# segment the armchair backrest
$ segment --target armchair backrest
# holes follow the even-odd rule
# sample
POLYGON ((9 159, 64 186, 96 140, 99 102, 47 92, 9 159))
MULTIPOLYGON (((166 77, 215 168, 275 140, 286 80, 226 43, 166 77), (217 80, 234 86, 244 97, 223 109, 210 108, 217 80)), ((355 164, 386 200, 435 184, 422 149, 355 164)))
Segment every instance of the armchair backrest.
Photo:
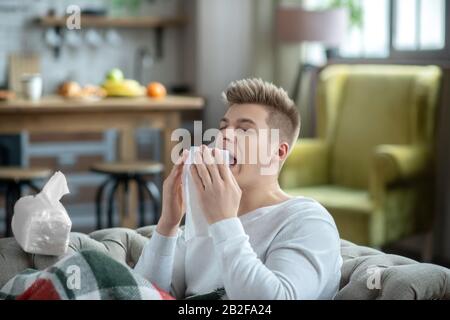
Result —
POLYGON ((351 65, 331 65, 322 71, 320 77, 317 96, 317 128, 319 137, 326 140, 330 147, 330 183, 346 187, 364 189, 368 188, 369 172, 373 153, 376 146, 384 144, 391 144, 406 145, 423 143, 432 144, 434 134, 435 110, 440 83, 441 72, 439 68, 434 66, 351 65))

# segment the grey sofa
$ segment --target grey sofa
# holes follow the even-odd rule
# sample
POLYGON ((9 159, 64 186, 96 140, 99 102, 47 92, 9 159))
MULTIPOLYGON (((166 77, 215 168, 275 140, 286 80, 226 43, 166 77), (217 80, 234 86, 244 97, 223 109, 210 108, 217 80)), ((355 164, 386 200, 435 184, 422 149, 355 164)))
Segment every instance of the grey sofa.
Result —
MULTIPOLYGON (((342 239, 341 252, 344 262, 342 269, 341 287, 336 299, 342 300, 357 299, 361 300, 386 299, 415 299, 422 300, 441 299, 450 300, 450 270, 436 265, 422 264, 404 257, 386 254, 373 249, 357 246, 342 239)), ((137 261, 145 243, 152 234, 154 225, 136 230, 119 228, 100 230, 90 234, 72 233, 68 254, 74 253, 84 249, 92 249, 100 251, 123 263, 133 267, 137 261)), ((28 268, 43 269, 55 263, 60 257, 56 257, 37 255, 31 255, 24 252, 13 238, 0 239, 0 288, 16 274, 28 268)))

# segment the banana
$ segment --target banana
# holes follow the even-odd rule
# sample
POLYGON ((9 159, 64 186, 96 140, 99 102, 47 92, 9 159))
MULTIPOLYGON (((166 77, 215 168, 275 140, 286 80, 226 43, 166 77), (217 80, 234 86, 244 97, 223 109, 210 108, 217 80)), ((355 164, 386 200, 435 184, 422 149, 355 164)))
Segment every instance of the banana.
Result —
POLYGON ((140 85, 136 80, 126 79, 121 81, 113 80, 107 80, 103 83, 102 87, 106 90, 108 96, 123 97, 134 97, 146 95, 145 94, 146 91, 144 87, 140 85))

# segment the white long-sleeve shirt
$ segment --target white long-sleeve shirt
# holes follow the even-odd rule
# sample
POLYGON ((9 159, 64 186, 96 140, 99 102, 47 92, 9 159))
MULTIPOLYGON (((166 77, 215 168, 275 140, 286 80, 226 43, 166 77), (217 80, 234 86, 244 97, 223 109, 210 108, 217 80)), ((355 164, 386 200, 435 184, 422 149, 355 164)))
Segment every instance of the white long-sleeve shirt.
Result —
POLYGON ((301 300, 306 299, 332 299, 338 291, 340 281, 342 260, 340 253, 340 238, 333 219, 323 206, 312 199, 297 197, 277 205, 260 208, 239 217, 220 221, 210 226, 210 237, 196 237, 186 242, 181 231, 174 237, 165 237, 155 231, 151 239, 146 245, 136 266, 135 271, 179 299, 193 295, 209 293, 220 288, 224 288, 228 299, 262 299, 266 300, 287 299, 301 300))

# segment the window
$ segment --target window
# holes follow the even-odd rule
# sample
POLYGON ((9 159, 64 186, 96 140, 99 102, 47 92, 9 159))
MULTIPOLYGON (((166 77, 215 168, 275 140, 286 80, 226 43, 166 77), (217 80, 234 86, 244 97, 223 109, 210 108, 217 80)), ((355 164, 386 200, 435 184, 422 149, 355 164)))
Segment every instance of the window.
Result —
POLYGON ((442 50, 445 46, 445 0, 396 0, 394 8, 395 12, 395 23, 393 35, 394 39, 393 43, 394 49, 401 51, 409 51, 442 50))
MULTIPOLYGON (((429 52, 445 52, 446 46, 446 14, 448 10, 445 0, 350 0, 346 2, 352 2, 362 10, 362 21, 358 24, 353 22, 349 30, 347 39, 340 48, 340 55, 344 58, 378 58, 399 57, 413 54, 417 56, 429 52)), ((336 2, 332 0, 305 0, 306 9, 316 10, 329 8, 331 3, 336 2)))
POLYGON ((340 54, 344 57, 361 58, 386 58, 389 54, 389 0, 360 0, 359 3, 362 10, 362 26, 356 26, 352 25, 349 34, 347 41, 343 44, 340 50, 340 54))

